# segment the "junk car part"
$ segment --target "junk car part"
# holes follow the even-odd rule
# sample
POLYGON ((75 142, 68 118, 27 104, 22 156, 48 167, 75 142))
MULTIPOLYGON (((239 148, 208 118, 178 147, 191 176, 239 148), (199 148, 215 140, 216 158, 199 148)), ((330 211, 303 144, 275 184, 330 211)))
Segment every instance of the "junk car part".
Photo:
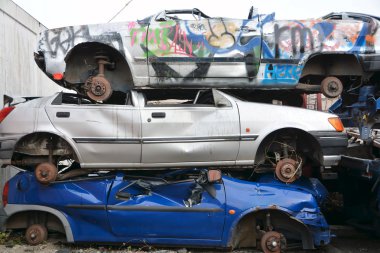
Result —
POLYGON ((341 81, 337 77, 333 77, 329 76, 329 77, 324 78, 321 83, 321 92, 328 98, 335 98, 339 96, 342 93, 343 89, 343 85, 341 81))
POLYGON ((96 61, 97 59, 98 67, 98 74, 95 76, 90 76, 87 80, 85 84, 84 88, 88 97, 93 100, 96 101, 100 102, 105 101, 111 97, 113 91, 110 82, 106 79, 104 73, 104 69, 105 65, 110 65, 112 64, 109 59, 109 58, 105 56, 99 55, 100 56, 95 56, 96 61))
POLYGON ((48 184, 55 181, 57 178, 58 174, 58 170, 56 166, 54 164, 46 162, 47 163, 42 163, 37 166, 35 170, 35 174, 37 181, 41 183, 42 184, 48 184))
POLYGON ((265 233, 261 239, 261 247, 264 253, 281 253, 286 247, 286 240, 283 234, 279 233, 275 231, 270 231, 265 233))
POLYGON ((25 234, 25 238, 28 244, 31 245, 37 245, 42 243, 47 240, 48 234, 47 228, 43 225, 39 224, 34 224, 30 226, 29 226, 26 231, 25 234))

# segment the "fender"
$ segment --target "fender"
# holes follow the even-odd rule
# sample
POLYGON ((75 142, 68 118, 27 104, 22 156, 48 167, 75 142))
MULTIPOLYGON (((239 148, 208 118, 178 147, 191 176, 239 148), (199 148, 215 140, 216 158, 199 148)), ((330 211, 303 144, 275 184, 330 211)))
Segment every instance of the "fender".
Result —
POLYGON ((15 149, 17 146, 22 140, 23 139, 29 136, 37 134, 48 134, 58 136, 58 137, 63 139, 64 140, 68 143, 75 153, 75 154, 78 159, 79 164, 82 160, 80 153, 79 153, 77 148, 75 145, 74 141, 70 138, 67 137, 61 133, 57 131, 58 132, 46 131, 35 131, 22 136, 16 141, 16 142, 13 148, 13 154, 15 151, 15 149))
MULTIPOLYGON (((74 239, 72 231, 70 224, 65 215, 61 212, 55 209, 49 207, 38 205, 27 205, 11 204, 7 204, 4 209, 4 210, 8 217, 7 220, 13 216, 13 215, 21 212, 30 211, 41 211, 49 213, 55 216, 61 221, 64 228, 66 234, 67 242, 74 242, 74 239)), ((5 225, 6 227, 6 222, 5 225)))
POLYGON ((314 242, 313 237, 308 228, 305 224, 290 215, 290 211, 285 208, 278 206, 276 206, 275 210, 273 207, 269 207, 265 206, 266 207, 255 207, 248 209, 241 213, 240 214, 233 222, 229 231, 225 231, 223 235, 223 240, 227 242, 226 246, 231 247, 233 242, 232 241, 234 235, 236 231, 238 223, 245 217, 248 215, 254 215, 259 213, 260 212, 267 212, 265 211, 273 212, 277 212, 288 217, 290 219, 297 223, 304 232, 302 236, 302 240, 303 248, 306 249, 314 249, 314 242))

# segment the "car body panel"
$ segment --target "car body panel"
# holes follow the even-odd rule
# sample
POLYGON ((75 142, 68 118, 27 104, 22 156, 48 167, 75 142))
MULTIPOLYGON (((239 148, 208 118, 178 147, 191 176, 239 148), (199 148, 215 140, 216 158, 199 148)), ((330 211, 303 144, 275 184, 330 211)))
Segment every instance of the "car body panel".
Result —
MULTIPOLYGON (((311 238, 322 238, 327 245, 330 239, 328 225, 320 212, 317 201, 312 195, 318 195, 315 190, 306 183, 289 185, 277 182, 273 177, 265 182, 258 183, 239 180, 224 176, 222 182, 200 187, 194 179, 166 182, 151 178, 138 177, 130 178, 127 174, 121 173, 100 177, 76 179, 54 183, 47 186, 39 184, 31 172, 21 172, 9 181, 9 188, 8 203, 4 210, 8 214, 7 228, 12 227, 11 221, 14 214, 22 211, 19 207, 24 206, 23 211, 36 210, 42 210, 59 216, 63 224, 67 224, 66 233, 71 231, 73 242, 115 242, 133 244, 156 244, 210 247, 231 247, 231 239, 237 224, 245 215, 260 210, 273 210, 273 206, 305 227, 305 233, 310 233, 311 238), (129 192, 127 199, 118 196, 118 192, 129 192), (215 195, 210 193, 207 187, 214 189, 215 195), (200 194, 200 198, 195 197, 197 190, 200 194), (189 203, 188 199, 194 199, 193 203, 189 203), (233 214, 227 211, 234 210, 233 214)), ((181 174, 192 173, 198 170, 180 171, 181 174)), ((311 239, 311 249, 315 246, 311 239)), ((314 243, 319 246, 319 240, 314 243)))
POLYGON ((174 163, 191 162, 226 161, 235 162, 238 153, 240 140, 239 117, 238 109, 235 103, 222 108, 211 105, 200 105, 194 104, 192 105, 167 107, 153 106, 146 106, 141 110, 143 143, 142 141, 142 163, 166 163, 170 161, 174 163), (164 118, 155 118, 153 115, 163 113, 164 118))
POLYGON ((93 105, 46 105, 46 111, 54 127, 65 136, 69 136, 76 143, 80 155, 88 157, 86 163, 102 163, 104 155, 116 163, 139 163, 141 154, 141 142, 136 140, 141 139, 140 118, 138 110, 132 106, 105 105, 95 104, 93 105), (59 113, 67 113, 68 117, 58 117, 59 113), (113 148, 117 148, 119 152, 115 153, 113 148), (119 156, 121 152, 124 156, 119 156))
MULTIPOLYGON (((143 20, 120 23, 57 28, 42 32, 36 51, 44 60, 42 68, 50 78, 55 73, 65 73, 67 58, 75 46, 88 42, 96 42, 109 46, 118 51, 127 62, 131 72, 134 87, 149 86, 155 87, 166 86, 186 87, 193 86, 199 87, 240 88, 295 88, 301 77, 306 62, 314 56, 326 54, 334 55, 345 54, 352 55, 365 66, 365 70, 378 71, 380 67, 376 59, 379 53, 380 34, 378 31, 379 19, 370 15, 351 13, 332 14, 322 18, 303 20, 275 20, 275 14, 257 15, 249 19, 212 18, 205 16, 197 20, 185 20, 167 15, 176 11, 164 11, 143 20)), ((87 77, 83 74, 92 67, 89 64, 83 68, 81 73, 66 71, 66 82, 71 83, 84 83, 87 77)), ((114 79, 112 71, 106 71, 106 75, 110 80, 114 89, 124 91, 130 88, 131 83, 122 83, 121 79, 114 79)), ((70 87, 60 80, 55 80, 59 85, 70 87)))
POLYGON ((135 185, 124 191, 136 195, 129 200, 117 199, 116 194, 121 188, 129 184, 130 181, 115 182, 110 194, 107 211, 113 233, 119 236, 136 236, 144 238, 172 238, 221 240, 224 222, 225 210, 225 203, 224 186, 221 184, 215 186, 217 194, 215 198, 211 197, 206 191, 203 195, 201 203, 193 207, 188 207, 183 204, 189 193, 189 189, 195 188, 194 180, 182 182, 176 182, 172 184, 155 187, 152 193, 146 195, 142 193, 143 189, 135 185), (195 221, 200 224, 207 224, 207 226, 194 226, 195 221), (165 230, 160 226, 163 221, 165 224, 165 230))

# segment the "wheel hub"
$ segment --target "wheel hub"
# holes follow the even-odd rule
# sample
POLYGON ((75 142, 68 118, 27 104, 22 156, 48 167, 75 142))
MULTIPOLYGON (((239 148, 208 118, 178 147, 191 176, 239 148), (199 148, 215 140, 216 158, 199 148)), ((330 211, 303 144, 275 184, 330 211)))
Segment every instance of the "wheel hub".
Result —
POLYGON ((297 172, 297 168, 298 164, 295 160, 288 158, 286 158, 279 161, 276 166, 275 173, 278 179, 283 182, 287 183, 291 183, 295 181, 299 176, 297 172))
POLYGON ((338 84, 334 81, 332 81, 328 83, 328 89, 330 92, 334 92, 338 91, 338 84))
POLYGON ((329 98, 333 98, 337 97, 342 93, 343 89, 343 84, 339 78, 330 76, 332 77, 327 77, 321 81, 321 91, 325 96, 329 98))
POLYGON ((57 168, 54 164, 50 163, 40 163, 35 169, 35 176, 38 182, 42 183, 43 184, 48 184, 55 181, 57 177, 58 173, 58 169, 57 168))
POLYGON ((275 231, 268 231, 262 236, 261 241, 261 247, 264 253, 279 253, 284 250, 286 249, 286 239, 283 234, 280 233, 275 231))
POLYGON ((41 224, 34 224, 30 226, 29 226, 26 231, 25 236, 26 241, 31 245, 36 245, 41 243, 47 239, 48 233, 48 232, 45 226, 41 224))
POLYGON ((275 236, 271 236, 273 237, 268 238, 266 242, 267 249, 271 251, 272 252, 274 252, 279 251, 280 247, 279 248, 280 244, 280 240, 279 242, 280 239, 275 236))
POLYGON ((281 175, 286 178, 289 179, 293 176, 296 170, 295 166, 293 165, 295 164, 288 163, 284 164, 281 168, 281 175))
POLYGON ((93 100, 98 101, 106 101, 112 94, 112 90, 111 85, 107 79, 103 76, 99 76, 91 77, 89 78, 86 83, 87 89, 87 96, 93 100))

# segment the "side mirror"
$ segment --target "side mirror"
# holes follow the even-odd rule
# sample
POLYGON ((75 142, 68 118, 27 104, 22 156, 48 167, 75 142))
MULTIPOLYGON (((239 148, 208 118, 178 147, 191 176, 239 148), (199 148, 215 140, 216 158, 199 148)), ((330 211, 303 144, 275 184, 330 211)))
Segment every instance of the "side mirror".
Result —
POLYGON ((208 170, 207 175, 207 179, 209 183, 213 183, 220 182, 222 178, 222 175, 220 170, 208 170))

